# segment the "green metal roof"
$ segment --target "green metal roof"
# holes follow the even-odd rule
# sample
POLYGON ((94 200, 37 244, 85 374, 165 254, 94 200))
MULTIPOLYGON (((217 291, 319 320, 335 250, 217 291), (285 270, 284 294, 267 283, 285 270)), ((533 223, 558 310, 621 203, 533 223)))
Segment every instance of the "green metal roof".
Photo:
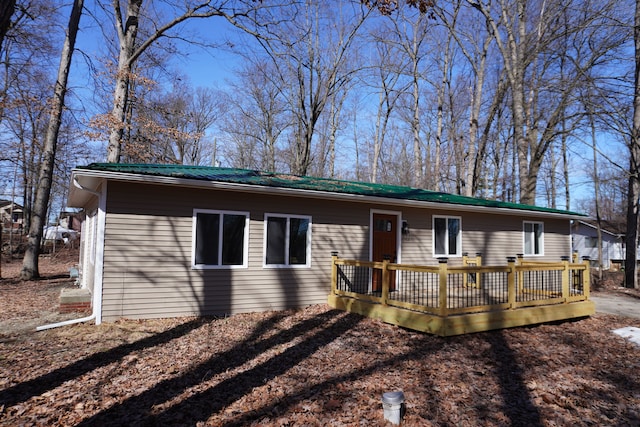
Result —
POLYGON ((84 170, 131 174, 155 177, 166 177, 225 183, 240 184, 343 194, 348 194, 395 199, 469 206, 497 208, 541 212, 545 213, 578 216, 586 216, 579 213, 536 206, 512 203, 469 197, 403 186, 385 184, 360 182, 276 173, 242 169, 198 166, 146 164, 93 163, 86 166, 77 167, 78 170, 84 170))

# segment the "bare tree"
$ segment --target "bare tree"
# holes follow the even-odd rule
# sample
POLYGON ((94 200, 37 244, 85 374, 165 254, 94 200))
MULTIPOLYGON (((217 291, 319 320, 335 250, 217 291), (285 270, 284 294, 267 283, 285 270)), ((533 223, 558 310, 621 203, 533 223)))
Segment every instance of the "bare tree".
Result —
POLYGON ((74 0, 68 25, 64 45, 62 50, 58 74, 51 103, 51 108, 43 152, 43 160, 40 166, 39 178, 29 230, 29 236, 20 276, 22 280, 28 280, 39 277, 38 258, 43 230, 45 224, 51 190, 59 130, 61 125, 70 68, 84 0, 74 0))
POLYGON ((407 87, 400 79, 406 74, 407 60, 390 40, 392 36, 391 29, 382 27, 371 36, 376 48, 375 65, 371 67, 370 77, 367 82, 377 93, 378 100, 376 105, 375 124, 370 141, 369 154, 369 182, 378 182, 378 169, 382 153, 393 112, 397 108, 399 99, 403 94, 407 87))
POLYGON ((275 66, 271 61, 250 59, 244 68, 237 72, 238 81, 233 83, 226 99, 230 111, 224 115, 222 122, 222 129, 229 137, 230 143, 226 148, 226 156, 230 159, 235 159, 230 164, 240 167, 253 167, 265 170, 274 171, 278 170, 278 153, 283 147, 284 142, 282 136, 291 125, 291 117, 286 105, 286 100, 278 83, 275 66), (251 164, 246 163, 246 151, 250 151, 256 154, 255 162, 251 164))
MULTIPOLYGON (((406 58, 407 63, 406 72, 409 88, 409 102, 410 116, 409 120, 412 140, 413 163, 412 161, 413 179, 407 183, 419 186, 424 186, 421 132, 421 116, 420 112, 422 85, 421 83, 424 78, 424 59, 426 55, 425 45, 431 40, 427 37, 429 31, 428 16, 418 11, 413 11, 406 7, 400 7, 392 22, 394 27, 394 41, 399 49, 406 58)), ((446 45, 443 57, 443 81, 446 77, 450 58, 450 51, 446 45)), ((436 157, 435 173, 437 176, 439 168, 437 164, 438 155, 436 157)))
POLYGON ((478 10, 485 19, 494 37, 500 53, 510 91, 510 107, 513 126, 513 139, 517 149, 520 202, 532 205, 535 200, 538 172, 549 146, 560 133, 560 126, 568 106, 574 102, 576 90, 582 85, 585 71, 601 64, 603 59, 620 44, 621 40, 608 33, 608 39, 595 32, 603 28, 599 21, 609 8, 613 7, 611 3, 588 2, 576 5, 569 0, 550 8, 546 1, 506 0, 490 3, 468 0, 469 4, 478 10), (563 53, 571 57, 571 69, 565 67, 564 80, 558 79, 559 55, 563 53), (566 39, 565 34, 570 37, 570 50, 565 50, 562 44, 566 39), (568 26, 562 16, 571 11, 572 20, 568 26))
POLYGON ((290 110, 296 119, 291 140, 291 151, 292 158, 290 169, 291 173, 303 175, 308 173, 312 160, 313 144, 317 123, 327 104, 341 89, 348 85, 357 70, 350 67, 350 53, 360 30, 372 11, 364 6, 360 7, 352 3, 339 7, 315 0, 307 0, 304 5, 295 5, 286 10, 279 10, 277 16, 272 15, 263 17, 261 21, 279 23, 265 28, 260 41, 264 51, 276 67, 276 78, 288 102, 290 110))
POLYGON ((163 37, 168 37, 174 29, 187 20, 198 18, 222 17, 234 25, 242 28, 248 32, 253 32, 239 22, 239 18, 249 18, 250 12, 256 8, 262 7, 260 2, 242 1, 230 5, 225 1, 208 0, 200 2, 187 2, 175 16, 162 23, 159 18, 153 22, 153 30, 140 41, 138 38, 141 21, 145 17, 142 13, 143 0, 128 0, 123 10, 121 0, 113 0, 112 4, 119 50, 112 110, 109 125, 111 129, 107 151, 107 162, 119 162, 121 153, 121 146, 126 132, 127 114, 131 84, 135 79, 134 66, 137 60, 153 45, 163 37))
POLYGON ((141 147, 145 147, 143 155, 140 150, 126 150, 127 156, 134 161, 131 156, 139 155, 144 156, 137 160, 164 163, 189 164, 211 164, 211 160, 205 157, 212 155, 212 148, 207 146, 207 132, 226 109, 224 101, 216 91, 210 88, 198 88, 194 90, 180 78, 169 93, 158 94, 154 92, 150 93, 147 99, 140 100, 136 108, 136 116, 132 121, 130 126, 134 135, 129 138, 129 145, 137 145, 141 147))
MULTIPOLYGON (((464 155, 464 182, 462 194, 469 196, 476 195, 480 184, 480 177, 486 151, 487 138, 479 138, 481 114, 483 105, 485 85, 487 85, 487 65, 490 53, 490 49, 494 41, 491 30, 485 25, 478 26, 475 20, 467 14, 459 18, 464 1, 458 0, 451 4, 451 11, 441 7, 434 8, 434 12, 446 27, 460 49, 472 71, 472 78, 469 86, 468 127, 467 143, 464 155)), ((495 100, 500 100, 503 89, 498 87, 493 92, 495 100)), ((491 126, 491 121, 485 125, 485 130, 491 126)), ((488 113, 487 118, 496 116, 488 113)))

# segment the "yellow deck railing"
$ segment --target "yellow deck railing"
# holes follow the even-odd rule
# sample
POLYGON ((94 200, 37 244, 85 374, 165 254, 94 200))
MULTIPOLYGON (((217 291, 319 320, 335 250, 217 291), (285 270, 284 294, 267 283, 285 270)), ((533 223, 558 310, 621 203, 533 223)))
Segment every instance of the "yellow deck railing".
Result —
MULTIPOLYGON (((337 253, 332 253, 332 277, 330 303, 338 298, 349 298, 371 305, 395 308, 442 318, 477 313, 510 311, 532 307, 555 306, 588 301, 590 282, 589 261, 570 262, 568 256, 559 262, 528 262, 521 257, 509 257, 505 266, 483 266, 480 254, 473 257, 463 256, 462 266, 450 266, 446 258, 440 258, 438 266, 409 265, 392 263, 388 260, 377 262, 341 259, 337 253)), ((587 316, 593 310, 586 310, 587 316)), ((574 317, 571 313, 567 318, 574 317)))

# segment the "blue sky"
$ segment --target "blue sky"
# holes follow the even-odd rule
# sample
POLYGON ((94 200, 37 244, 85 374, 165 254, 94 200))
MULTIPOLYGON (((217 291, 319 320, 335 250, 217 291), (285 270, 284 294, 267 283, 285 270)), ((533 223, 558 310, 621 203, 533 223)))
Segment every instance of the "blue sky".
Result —
MULTIPOLYGON (((188 45, 184 43, 180 45, 180 49, 185 55, 181 57, 174 57, 171 61, 171 66, 188 77, 193 87, 204 86, 225 88, 227 80, 232 79, 235 70, 243 64, 239 56, 229 53, 224 43, 229 40, 235 44, 241 43, 238 30, 235 29, 222 18, 213 18, 204 20, 193 20, 183 27, 185 31, 195 33, 207 38, 211 41, 220 43, 221 47, 210 49, 188 45)), ((572 203, 575 208, 575 202, 580 198, 588 196, 593 190, 588 174, 591 163, 591 153, 587 146, 575 148, 576 152, 572 160, 575 168, 572 172, 572 203)), ((105 54, 103 34, 93 19, 89 16, 84 16, 81 25, 81 33, 78 38, 77 47, 86 55, 90 57, 99 57, 105 54)), ((90 97, 91 93, 86 93, 84 88, 91 88, 88 72, 83 56, 77 54, 74 58, 75 68, 72 72, 71 83, 80 97, 90 97)), ((603 149, 610 150, 614 155, 621 150, 622 144, 613 141, 603 144, 603 149)), ((562 199, 559 204, 565 204, 562 199)), ((363 122, 362 126, 369 125, 363 122)))

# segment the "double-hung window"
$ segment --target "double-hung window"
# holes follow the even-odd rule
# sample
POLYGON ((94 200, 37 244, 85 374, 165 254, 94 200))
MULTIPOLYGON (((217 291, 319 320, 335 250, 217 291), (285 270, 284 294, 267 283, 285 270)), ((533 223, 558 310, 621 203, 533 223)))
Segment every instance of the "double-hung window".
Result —
POLYGON ((435 256, 461 256, 461 217, 441 216, 433 216, 433 252, 435 256))
POLYGON ((195 209, 193 213, 193 229, 192 268, 223 268, 246 267, 247 263, 249 213, 245 212, 221 211, 195 209))
POLYGON ((523 225, 524 231, 524 255, 544 255, 544 250, 543 239, 544 235, 543 224, 542 222, 529 222, 525 221, 523 225))
POLYGON ((303 216, 272 214, 265 214, 265 256, 264 258, 265 266, 276 267, 310 267, 311 217, 303 216))

